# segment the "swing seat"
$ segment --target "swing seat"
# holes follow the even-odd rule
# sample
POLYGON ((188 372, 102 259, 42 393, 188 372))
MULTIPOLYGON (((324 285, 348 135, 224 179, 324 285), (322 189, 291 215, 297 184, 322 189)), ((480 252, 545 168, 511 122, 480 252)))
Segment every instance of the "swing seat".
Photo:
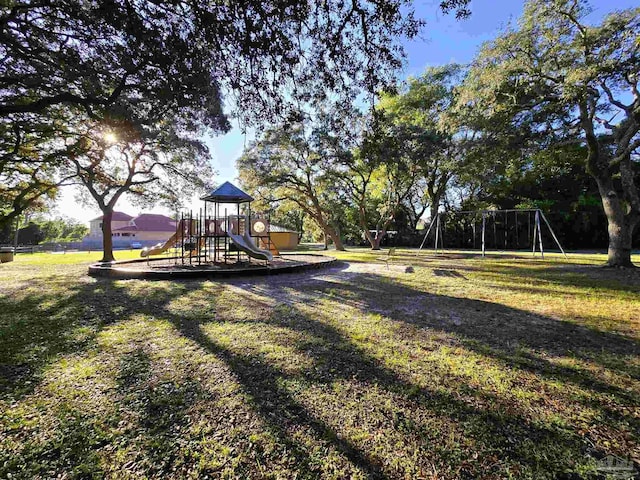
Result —
POLYGON ((377 260, 385 262, 387 269, 389 269, 389 263, 392 259, 396 252, 396 248, 394 247, 395 248, 391 248, 388 250, 386 255, 379 257, 377 257, 377 260))

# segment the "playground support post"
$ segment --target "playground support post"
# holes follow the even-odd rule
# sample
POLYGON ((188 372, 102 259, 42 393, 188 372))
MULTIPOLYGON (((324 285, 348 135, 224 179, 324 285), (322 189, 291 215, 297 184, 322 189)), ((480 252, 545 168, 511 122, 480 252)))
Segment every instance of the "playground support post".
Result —
POLYGON ((485 237, 486 227, 486 214, 484 211, 482 214, 482 236, 481 240, 482 246, 482 257, 485 257, 486 251, 485 237))
POLYGON ((542 218, 549 229, 555 241, 565 258, 568 258, 555 233, 546 217, 542 211, 540 211, 542 218))
POLYGON ((185 217, 184 212, 181 212, 181 220, 179 224, 180 226, 180 256, 182 265, 184 265, 185 261, 184 260, 184 241, 185 217))
MULTIPOLYGON (((240 235, 240 203, 238 203, 237 206, 237 215, 236 219, 237 230, 236 234, 240 235)), ((240 250, 236 248, 236 262, 239 263, 240 261, 240 250)))
MULTIPOLYGON (((192 243, 193 236, 194 232, 193 225, 193 210, 189 210, 189 232, 188 230, 189 237, 189 243, 192 243)), ((189 263, 190 267, 193 264, 192 259, 193 255, 191 253, 189 256, 189 263)))
POLYGON ((435 241, 435 252, 437 255, 438 251, 438 244, 440 228, 440 214, 438 213, 436 218, 437 218, 436 222, 435 241))
POLYGON ((421 251, 425 243, 432 228, 436 222, 436 218, 432 219, 431 223, 430 224, 418 250, 418 254, 421 251))
POLYGON ((224 238, 224 251, 223 255, 225 260, 224 259, 225 265, 227 262, 227 253, 229 252, 228 235, 230 224, 226 207, 224 211, 225 217, 225 231, 227 234, 224 238))
MULTIPOLYGON (((541 258, 544 258, 544 253, 541 233, 540 214, 540 210, 536 210, 535 215, 535 230, 537 230, 538 237, 541 256, 541 258)), ((535 231, 534 234, 534 256, 535 254, 535 242, 536 240, 535 235, 535 231)))
MULTIPOLYGON (((176 210, 175 218, 176 222, 175 238, 177 242, 178 237, 179 219, 179 212, 176 210)), ((178 261, 177 256, 177 252, 176 243, 175 241, 172 247, 172 253, 174 257, 174 265, 177 265, 178 261)))
POLYGON ((536 252, 536 246, 537 228, 537 224, 535 221, 535 215, 534 218, 534 225, 532 241, 533 246, 532 249, 533 256, 535 256, 536 252))

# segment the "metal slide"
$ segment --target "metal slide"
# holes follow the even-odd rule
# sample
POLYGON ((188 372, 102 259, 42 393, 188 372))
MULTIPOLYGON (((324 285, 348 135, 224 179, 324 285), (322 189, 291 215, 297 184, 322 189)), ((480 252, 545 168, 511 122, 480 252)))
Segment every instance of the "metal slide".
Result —
POLYGON ((265 260, 270 261, 273 259, 273 255, 267 250, 262 250, 255 246, 250 236, 245 232, 244 236, 239 235, 229 232, 228 235, 231 240, 238 248, 240 250, 244 252, 248 255, 253 258, 265 260))
MULTIPOLYGON (((178 239, 182 237, 183 241, 185 236, 189 236, 184 234, 184 220, 180 220, 176 228, 176 232, 163 244, 159 243, 151 247, 146 247, 140 252, 141 257, 147 257, 152 255, 156 255, 160 254, 173 247, 178 243, 178 239)), ((195 249, 188 253, 192 254, 196 251, 195 249)))
POLYGON ((146 257, 148 256, 161 254, 170 248, 173 247, 177 240, 178 233, 174 233, 164 244, 158 244, 151 247, 142 249, 140 253, 140 257, 146 257))

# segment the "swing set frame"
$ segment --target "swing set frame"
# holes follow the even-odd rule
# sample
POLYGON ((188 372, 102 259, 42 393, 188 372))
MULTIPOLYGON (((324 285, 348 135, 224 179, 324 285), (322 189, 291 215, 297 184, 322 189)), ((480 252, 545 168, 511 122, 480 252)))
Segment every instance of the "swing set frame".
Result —
MULTIPOLYGON (((532 241, 533 244, 532 253, 535 258, 538 244, 541 258, 544 258, 544 251, 542 237, 542 220, 547 227, 557 245, 565 258, 568 258, 550 223, 541 209, 506 209, 504 210, 479 210, 475 211, 471 210, 451 212, 456 215, 468 215, 473 214, 475 218, 481 215, 481 247, 482 257, 486 257, 486 236, 487 218, 491 215, 494 219, 494 238, 496 238, 496 229, 495 218, 500 214, 504 214, 505 223, 505 251, 507 242, 507 233, 506 226, 508 222, 508 216, 511 212, 515 215, 516 233, 516 240, 517 242, 518 222, 518 214, 526 214, 530 220, 530 214, 534 213, 534 225, 532 241)), ((418 250, 418 254, 422 251, 433 228, 435 225, 435 233, 434 250, 437 255, 439 249, 438 244, 440 244, 440 249, 444 251, 444 237, 441 218, 442 215, 448 215, 444 212, 438 212, 435 218, 432 219, 418 250)), ((474 233, 474 244, 476 223, 475 220, 472 226, 474 233)))

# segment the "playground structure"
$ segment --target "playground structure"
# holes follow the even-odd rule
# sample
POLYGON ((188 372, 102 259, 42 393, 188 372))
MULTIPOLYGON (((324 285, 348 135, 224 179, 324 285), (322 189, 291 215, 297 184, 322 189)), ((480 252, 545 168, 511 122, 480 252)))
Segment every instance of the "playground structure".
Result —
POLYGON ((549 233, 561 252, 566 258, 566 254, 559 240, 542 210, 538 209, 509 209, 507 210, 490 210, 447 212, 440 212, 432 219, 423 239, 418 252, 422 251, 432 231, 434 239, 434 250, 437 254, 439 248, 444 250, 445 234, 448 239, 447 243, 449 248, 474 249, 480 248, 483 258, 488 250, 516 250, 531 249, 534 257, 538 250, 544 259, 543 230, 543 223, 547 228, 549 233))
POLYGON ((254 198, 228 182, 226 182, 202 198, 204 205, 195 216, 191 210, 188 214, 182 213, 176 223, 176 232, 166 242, 141 250, 141 256, 147 258, 164 253, 172 256, 176 263, 194 265, 240 263, 247 263, 254 259, 269 263, 278 252, 270 237, 270 222, 266 216, 252 216, 250 205, 254 198), (255 240, 262 248, 256 246, 255 240), (228 211, 235 209, 234 214, 228 211))
POLYGON ((127 260, 105 264, 101 262, 89 266, 89 275, 114 278, 161 279, 170 280, 182 278, 216 277, 221 278, 237 275, 254 276, 295 272, 326 267, 335 263, 335 258, 323 255, 296 252, 280 254, 271 239, 269 217, 252 215, 250 203, 254 198, 227 182, 200 199, 205 203, 195 216, 192 210, 177 217, 175 233, 166 242, 142 250, 141 259, 127 260))

